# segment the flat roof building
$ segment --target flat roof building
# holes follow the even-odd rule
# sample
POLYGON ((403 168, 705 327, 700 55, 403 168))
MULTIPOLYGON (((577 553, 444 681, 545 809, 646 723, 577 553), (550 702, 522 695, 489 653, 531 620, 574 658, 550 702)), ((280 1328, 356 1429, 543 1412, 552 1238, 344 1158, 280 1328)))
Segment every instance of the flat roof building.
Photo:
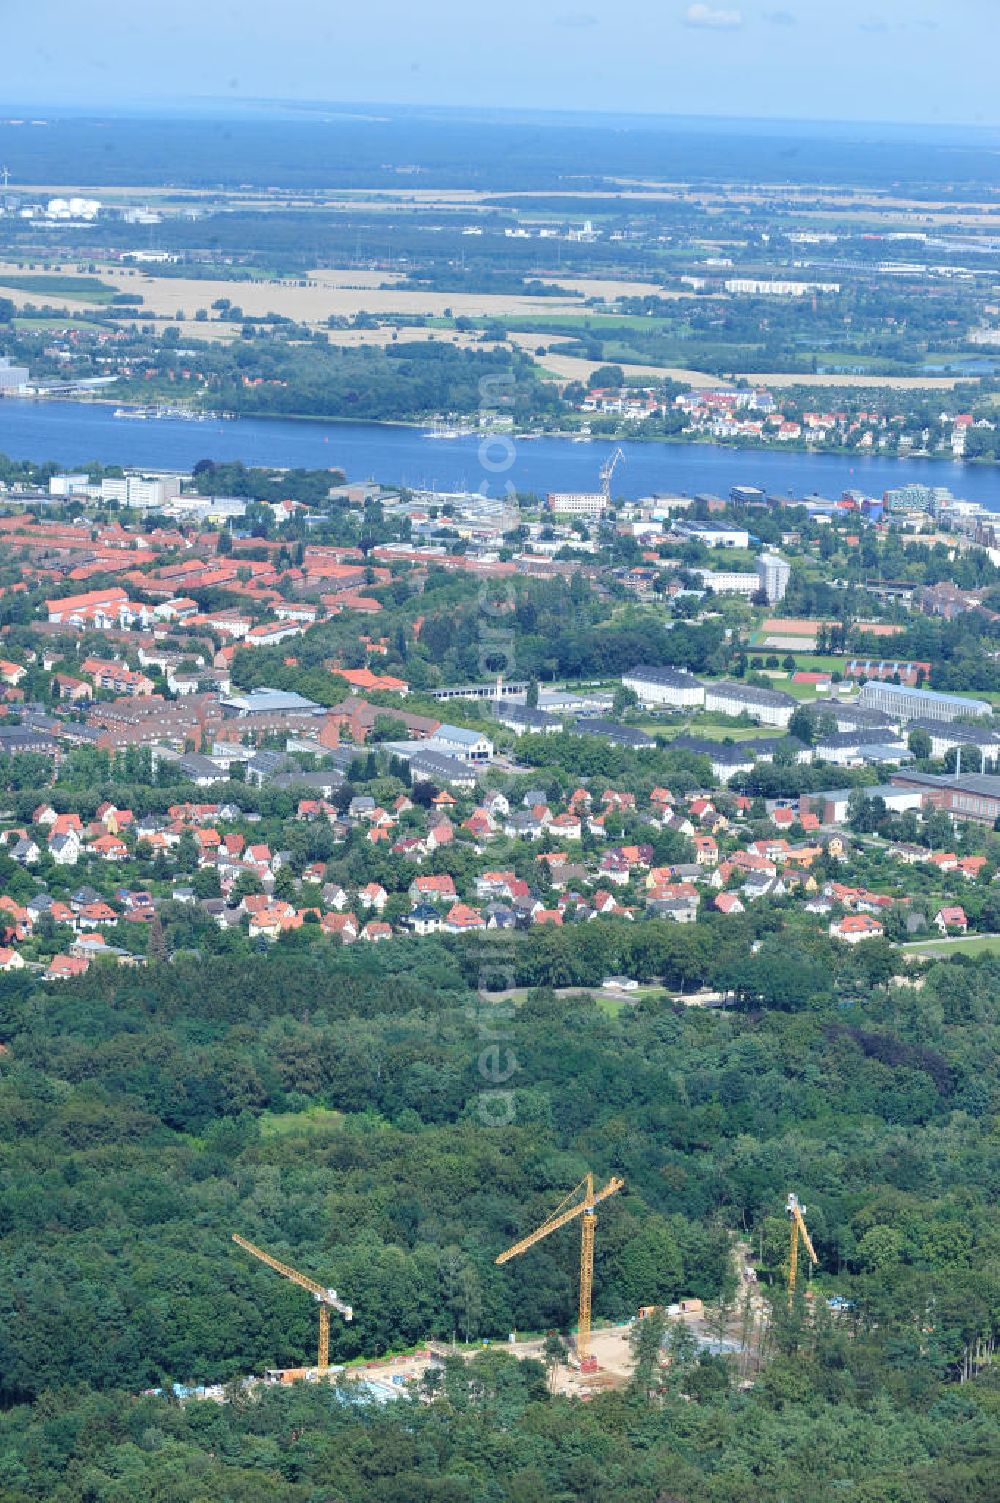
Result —
POLYGON ((896 786, 897 776, 893 775, 892 783, 887 784, 864 786, 859 789, 847 788, 819 791, 801 795, 798 808, 799 814, 810 812, 816 814, 823 825, 838 825, 846 822, 849 803, 853 793, 858 792, 865 800, 882 799, 890 813, 900 813, 921 808, 922 799, 918 790, 904 786, 896 786))
POLYGON ((697 541, 710 548, 728 547, 745 549, 749 546, 750 535, 747 529, 723 522, 699 520, 676 520, 672 527, 673 534, 678 538, 697 541))
POLYGON ((758 556, 756 568, 759 585, 769 605, 781 601, 785 596, 790 578, 791 569, 787 561, 778 555, 765 552, 758 556))
POLYGON ((9 393, 20 391, 28 385, 30 377, 28 368, 14 365, 8 356, 0 356, 0 391, 9 393))
POLYGON ((940 809, 957 819, 993 825, 1000 816, 1000 776, 988 774, 974 773, 938 776, 903 770, 893 774, 891 781, 894 787, 909 789, 919 793, 922 804, 940 809))
POLYGON ((242 693, 231 694, 221 699, 221 705, 227 714, 241 717, 261 713, 290 712, 324 714, 323 707, 295 692, 278 690, 263 687, 242 693))
POLYGON ((880 710, 893 717, 908 720, 920 717, 948 722, 963 718, 992 717, 992 705, 984 700, 940 693, 925 689, 888 683, 869 681, 861 689, 857 702, 863 707, 880 710))
POLYGON ((547 497, 548 509, 557 514, 590 516, 595 517, 600 516, 608 507, 608 498, 602 493, 566 492, 568 493, 549 493, 547 497))
POLYGON ((757 594, 761 587, 757 572, 726 570, 716 570, 699 567, 689 571, 698 578, 703 589, 710 589, 717 594, 740 594, 749 598, 757 594))

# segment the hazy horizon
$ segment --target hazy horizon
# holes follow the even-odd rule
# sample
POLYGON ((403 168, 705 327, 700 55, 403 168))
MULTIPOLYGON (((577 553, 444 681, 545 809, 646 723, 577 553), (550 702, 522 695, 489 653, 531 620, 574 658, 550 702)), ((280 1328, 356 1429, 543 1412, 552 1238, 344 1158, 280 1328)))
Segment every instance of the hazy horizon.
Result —
POLYGON ((997 32, 995 0, 872 0, 640 0, 623 15, 560 0, 554 4, 509 0, 502 13, 471 11, 456 0, 435 0, 423 7, 402 7, 397 0, 371 0, 362 13, 334 14, 319 0, 286 0, 277 29, 274 8, 258 0, 204 6, 194 0, 177 0, 157 19, 125 0, 103 0, 99 19, 70 0, 40 0, 5 17, 7 54, 18 61, 17 103, 7 109, 176 112, 285 105, 361 108, 383 100, 386 108, 493 109, 640 117, 991 128, 1000 125, 991 43, 997 32))
POLYGON ((821 137, 843 133, 855 140, 858 132, 873 131, 911 141, 924 137, 941 142, 950 134, 963 141, 979 136, 1000 136, 1000 125, 953 121, 895 120, 724 113, 703 113, 599 109, 575 110, 461 103, 418 103, 388 100, 245 98, 207 95, 171 98, 119 99, 113 105, 48 99, 5 101, 0 125, 77 119, 106 120, 144 119, 181 122, 201 119, 257 121, 271 119, 289 123, 328 122, 377 123, 411 116, 422 120, 496 122, 505 125, 592 127, 605 121, 610 128, 625 130, 664 129, 718 130, 720 135, 735 126, 761 135, 790 133, 797 127, 821 137))

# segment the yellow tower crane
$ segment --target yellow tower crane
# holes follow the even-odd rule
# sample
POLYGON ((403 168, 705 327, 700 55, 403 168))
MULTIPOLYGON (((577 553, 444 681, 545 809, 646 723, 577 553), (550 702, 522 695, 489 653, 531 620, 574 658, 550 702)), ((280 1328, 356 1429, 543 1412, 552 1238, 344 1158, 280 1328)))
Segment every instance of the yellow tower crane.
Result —
POLYGON ((232 1240, 245 1250, 284 1277, 310 1292, 319 1305, 319 1333, 317 1367, 321 1374, 329 1369, 329 1344, 330 1310, 335 1309, 349 1322, 353 1320, 353 1308, 339 1298, 336 1290, 328 1288, 280 1261, 238 1234, 232 1234, 232 1240))
POLYGON ((596 1365, 590 1354, 591 1303, 596 1219, 595 1206, 623 1188, 624 1180, 613 1177, 600 1189, 595 1192, 592 1172, 588 1173, 552 1213, 542 1225, 499 1255, 494 1262, 502 1264, 524 1252, 548 1235, 576 1218, 581 1217, 581 1243, 579 1309, 577 1353, 582 1371, 591 1371, 596 1365), (569 1205, 583 1191, 582 1198, 569 1205))
POLYGON ((793 1193, 789 1193, 786 1203, 786 1210, 790 1223, 790 1248, 788 1278, 788 1297, 790 1302, 794 1294, 797 1275, 798 1247, 800 1237, 813 1266, 819 1263, 803 1217, 804 1208, 793 1193))

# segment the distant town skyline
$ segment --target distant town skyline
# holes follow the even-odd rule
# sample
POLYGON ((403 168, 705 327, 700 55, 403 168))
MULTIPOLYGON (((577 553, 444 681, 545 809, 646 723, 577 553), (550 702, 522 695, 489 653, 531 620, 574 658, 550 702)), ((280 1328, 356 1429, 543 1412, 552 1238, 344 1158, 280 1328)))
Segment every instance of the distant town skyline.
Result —
POLYGON ((4 16, 5 54, 15 64, 6 93, 12 104, 55 110, 61 104, 103 111, 140 104, 183 109, 185 101, 273 99, 642 113, 646 114, 984 126, 1000 126, 994 62, 1000 33, 996 0, 641 0, 620 11, 593 6, 586 0, 505 0, 504 7, 476 9, 459 0, 431 0, 422 6, 372 0, 362 8, 331 7, 328 0, 285 0, 279 10, 264 0, 173 0, 154 15, 128 0, 104 0, 96 13, 70 0, 37 0, 4 16))

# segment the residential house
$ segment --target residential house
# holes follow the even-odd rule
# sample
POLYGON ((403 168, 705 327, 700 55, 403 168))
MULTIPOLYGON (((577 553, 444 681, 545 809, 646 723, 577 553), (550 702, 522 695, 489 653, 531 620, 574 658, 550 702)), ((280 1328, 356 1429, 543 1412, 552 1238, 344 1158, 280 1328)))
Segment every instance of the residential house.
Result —
POLYGON ((457 902, 449 909, 442 926, 445 933, 458 934, 474 931, 485 927, 485 922, 480 911, 461 902, 457 902))
POLYGON ((366 910, 374 909, 377 913, 381 913, 384 909, 388 900, 388 895, 382 884, 371 882, 359 890, 357 896, 360 906, 366 910))
POLYGON ((457 899, 457 894, 452 876, 446 874, 415 877, 408 889, 409 900, 414 904, 430 904, 438 902, 447 902, 452 905, 457 899))
POLYGON ((89 960, 83 956, 75 956, 67 954, 59 954, 54 956, 44 974, 44 980, 70 980, 85 974, 89 966, 89 960))
POLYGON ((402 926, 417 936, 423 936, 437 932, 442 926, 441 916, 431 903, 421 902, 411 912, 402 919, 402 926))
POLYGON ((370 920, 363 926, 360 937, 365 942, 376 943, 392 938, 392 927, 387 923, 375 920, 370 920))
POLYGON ((849 944, 856 944, 865 940, 882 938, 884 934, 884 925, 867 914, 858 914, 852 913, 830 923, 828 932, 831 936, 849 944))
POLYGON ((325 913, 321 919, 321 928, 324 933, 332 937, 339 938, 342 944, 351 943, 358 939, 359 927, 357 919, 353 912, 345 913, 325 913))

